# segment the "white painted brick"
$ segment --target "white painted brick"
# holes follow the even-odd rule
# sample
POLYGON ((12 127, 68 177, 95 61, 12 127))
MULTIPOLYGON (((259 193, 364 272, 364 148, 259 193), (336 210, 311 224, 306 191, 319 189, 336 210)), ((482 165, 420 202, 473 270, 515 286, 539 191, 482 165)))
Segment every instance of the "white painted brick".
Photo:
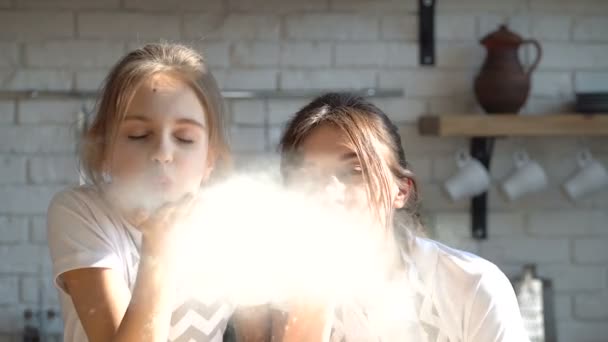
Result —
POLYGON ((468 148, 468 139, 464 138, 453 138, 453 137, 438 139, 436 137, 422 136, 418 133, 418 127, 414 124, 399 124, 399 131, 402 140, 402 144, 406 154, 424 153, 428 154, 445 153, 451 154, 463 148, 468 148))
POLYGON ((492 33, 499 29, 499 25, 507 25, 510 31, 514 29, 508 25, 508 16, 504 14, 483 14, 478 19, 478 27, 479 33, 478 35, 479 39, 483 39, 487 35, 492 33))
POLYGON ((278 127, 274 126, 276 127, 269 127, 269 132, 268 130, 269 138, 269 149, 268 149, 271 153, 275 151, 278 155, 279 149, 279 145, 283 132, 283 127, 278 127))
POLYGON ((521 115, 542 115, 546 114, 567 113, 572 113, 574 110, 572 101, 566 99, 558 98, 548 98, 530 97, 526 103, 523 109, 519 110, 521 115))
POLYGON ((11 273, 35 273, 39 272, 41 263, 42 249, 38 246, 27 244, 21 244, 17 245, 0 245, 0 260, 9 260, 12 262, 6 262, 0 263, 0 272, 11 273))
POLYGON ((601 239, 596 238, 592 239, 579 239, 574 242, 574 258, 576 262, 587 264, 604 264, 608 263, 608 239, 601 239))
POLYGON ((18 8, 33 9, 117 9, 120 4, 120 0, 16 0, 16 5, 18 8))
POLYGON ((19 50, 18 45, 14 43, 2 42, 0 45, 0 67, 14 67, 18 66, 19 62, 19 50))
POLYGON ((331 0, 330 3, 331 9, 342 11, 363 11, 364 13, 368 13, 378 11, 409 11, 418 9, 418 4, 414 1, 388 0, 331 0))
POLYGON ((230 66, 230 46, 228 42, 204 42, 200 43, 195 43, 190 45, 201 54, 202 54, 207 64, 212 68, 226 68, 230 66))
POLYGON ((415 180, 419 183, 427 183, 431 181, 430 176, 431 175, 432 163, 431 159, 427 156, 422 154, 406 154, 406 160, 408 164, 409 169, 414 173, 415 180))
POLYGON ((570 39, 572 23, 572 17, 564 15, 540 15, 534 16, 530 26, 530 37, 536 39, 546 41, 566 41, 570 39))
POLYGON ((111 66, 125 53, 124 44, 115 42, 93 41, 52 41, 50 42, 44 42, 27 44, 25 50, 25 62, 27 66, 34 67, 88 68, 103 67, 107 67, 111 66))
POLYGON ((433 233, 433 238, 451 247, 475 253, 478 253, 479 243, 471 238, 470 217, 464 213, 439 213, 435 215, 435 223, 432 231, 433 233))
POLYGON ((438 67, 455 67, 478 68, 481 66, 485 57, 485 53, 481 47, 477 44, 463 43, 439 42, 436 46, 436 62, 438 67))
POLYGON ((26 303, 38 304, 38 303, 42 302, 46 305, 58 304, 58 294, 53 282, 53 278, 40 275, 36 276, 25 276, 21 278, 21 300, 26 303))
POLYGON ((472 75, 468 72, 458 71, 414 70, 416 71, 381 71, 379 80, 381 88, 404 88, 406 96, 452 96, 470 94, 473 87, 472 75))
POLYGON ((419 185, 420 196, 425 209, 430 211, 447 210, 465 210, 471 204, 467 201, 450 201, 442 188, 441 184, 427 183, 423 183, 419 185))
POLYGON ((594 44, 577 44, 555 43, 543 43, 543 56, 538 68, 556 68, 597 69, 608 68, 608 45, 594 44))
POLYGON ((599 210, 595 211, 581 210, 557 211, 537 211, 530 213, 529 222, 529 231, 533 234, 539 236, 587 236, 608 235, 608 213, 599 210))
POLYGON ((38 244, 46 244, 48 239, 47 238, 47 225, 46 216, 39 216, 31 218, 30 229, 30 235, 29 239, 31 243, 38 244))
POLYGON ((576 18, 573 27, 573 39, 576 41, 589 41, 608 42, 608 18, 604 17, 580 17, 576 18))
POLYGON ((569 99, 573 98, 573 89, 572 74, 569 72, 537 72, 532 74, 531 87, 531 92, 533 96, 540 96, 555 97, 569 99))
POLYGON ((0 14, 0 39, 21 40, 27 40, 27 41, 40 39, 63 38, 69 38, 74 37, 74 18, 73 14, 69 12, 49 11, 2 11, 0 14))
POLYGON ((28 166, 29 175, 30 179, 33 184, 72 184, 77 182, 79 178, 78 165, 75 156, 56 156, 52 157, 34 157, 30 158, 28 166))
POLYGON ((82 101, 77 100, 55 99, 51 99, 49 100, 32 100, 20 102, 18 112, 18 120, 20 124, 73 124, 77 121, 78 115, 82 106, 82 101))
POLYGON ((418 45, 413 43, 362 43, 338 43, 335 48, 336 53, 335 60, 337 66, 372 66, 393 67, 418 66, 418 45))
POLYGON ((232 149, 235 153, 250 152, 264 152, 266 148, 266 134, 264 128, 258 128, 246 127, 232 126, 230 131, 231 135, 230 141, 232 149))
MULTIPOLYGON (((606 288, 606 278, 608 278, 605 267, 593 266, 587 266, 575 265, 571 266, 559 265, 546 265, 538 268, 538 272, 541 277, 547 277, 552 279, 554 288, 558 291, 567 291, 600 290, 606 288)), ((537 248, 540 251, 551 253, 553 252, 541 248, 537 248)))
POLYGON ((14 123, 15 121, 16 115, 16 107, 14 102, 6 100, 0 100, 0 124, 14 123))
POLYGON ((422 100, 416 99, 405 98, 381 98, 372 100, 374 104, 384 111, 391 120, 395 123, 413 122, 417 120, 418 117, 426 113, 426 102, 422 100))
POLYGON ((397 40, 416 41, 418 38, 418 21, 417 16, 409 14, 403 14, 401 15, 389 15, 381 17, 381 38, 387 40, 397 40))
POLYGON ((18 184, 27 182, 26 175, 27 175, 25 165, 26 165, 26 161, 25 157, 21 156, 9 155, 0 155, 0 184, 18 184))
POLYGON ((316 70, 312 71, 283 71, 281 74, 281 85, 282 89, 316 89, 325 91, 332 90, 361 89, 362 88, 375 87, 376 82, 375 79, 376 77, 375 72, 368 70, 316 70))
POLYGON ((5 185, 0 187, 0 198, 4 199, 0 203, 0 213, 5 214, 45 214, 53 194, 62 189, 60 186, 23 186, 5 185))
POLYGON ((481 243, 480 255, 494 262, 501 263, 519 264, 532 261, 536 263, 550 264, 561 263, 567 263, 570 257, 569 242, 567 239, 544 239, 520 237, 511 238, 498 236, 498 237, 492 236, 493 231, 488 225, 488 231, 489 239, 481 243))
POLYGON ((477 24, 475 15, 457 14, 438 14, 435 19, 436 29, 435 33, 438 40, 471 40, 477 38, 476 29, 477 24))
POLYGON ((276 99, 268 102, 268 110, 269 124, 274 125, 280 125, 285 124, 288 120, 292 118, 296 112, 305 106, 311 99, 276 99))
POLYGON ((601 321, 596 321, 582 322, 568 319, 563 321, 558 321, 556 325, 557 333, 560 341, 602 342, 606 341, 606 336, 608 336, 608 323, 601 321))
POLYGON ((19 281, 18 277, 14 276, 0 276, 0 305, 15 304, 19 302, 19 281))
POLYGON ((594 15, 601 14, 608 14, 608 3, 602 0, 581 0, 577 1, 559 0, 530 0, 529 10, 541 13, 556 13, 561 14, 565 13, 572 14, 590 14, 594 15))
POLYGON ((76 141, 75 136, 69 127, 55 126, 38 126, 30 125, 28 126, 0 126, 0 152, 23 152, 27 153, 48 152, 71 152, 75 150, 76 141))
POLYGON ((264 101, 255 99, 243 99, 241 100, 235 100, 231 101, 232 111, 231 110, 232 118, 232 122, 238 124, 242 124, 263 126, 265 124, 266 110, 266 106, 264 101))
MULTIPOLYGON (((27 240, 27 230, 28 226, 26 218, 9 217, 5 216, 0 216, 0 240, 5 243, 22 242, 27 240)), ((8 200, 7 198, 2 200, 8 200)))
POLYGON ((103 71, 100 70, 96 71, 80 71, 76 72, 75 83, 75 89, 82 91, 99 91, 102 85, 102 83, 107 75, 108 71, 103 71))
POLYGON ((179 17, 175 15, 153 14, 146 13, 110 12, 85 12, 78 14, 77 24, 79 37, 85 38, 122 39, 153 39, 157 40, 164 39, 180 39, 179 17))
POLYGON ((231 61, 234 66, 241 67, 276 66, 279 64, 280 48, 278 43, 270 42, 242 42, 234 44, 231 61))
POLYGON ((214 74, 221 89, 228 89, 233 90, 237 89, 242 90, 273 90, 277 89, 278 72, 275 70, 269 70, 259 69, 255 70, 239 69, 232 69, 228 70, 217 70, 214 74))
POLYGON ((526 0, 495 1, 480 0, 460 0, 456 1, 437 1, 437 12, 468 11, 482 11, 484 12, 489 11, 516 12, 528 9, 526 0))
POLYGON ((174 1, 154 0, 124 0, 124 7, 129 10, 161 11, 169 12, 174 11, 211 11, 220 10, 224 7, 221 0, 207 0, 203 1, 197 0, 178 0, 174 1))
POLYGON ((72 86, 72 74, 66 71, 58 70, 28 69, 16 69, 18 70, 6 71, 0 71, 0 89, 17 91, 34 89, 39 90, 70 90, 72 86))
POLYGON ((286 33, 288 38, 293 39, 335 40, 370 40, 379 38, 379 18, 372 16, 349 14, 296 14, 290 15, 286 18, 286 33))
POLYGON ((573 311, 572 297, 569 295, 561 293, 557 293, 559 294, 554 294, 553 298, 554 302, 554 313, 556 320, 572 319, 573 311))
POLYGON ((229 5, 231 10, 242 11, 256 11, 278 13, 292 12, 308 10, 327 10, 329 7, 328 0, 291 1, 277 0, 267 0, 263 1, 255 0, 230 0, 229 5))
POLYGON ((316 42, 286 42, 281 45, 280 54, 280 62, 282 66, 291 67, 326 67, 331 65, 332 61, 332 47, 330 43, 316 42))
POLYGON ((608 72, 575 72, 575 83, 574 87, 577 92, 595 92, 608 91, 608 72))
POLYGON ((451 114, 456 115, 478 113, 483 113, 472 93, 468 96, 448 97, 436 97, 429 99, 429 113, 436 115, 446 115, 451 114))
POLYGON ((586 319, 608 319, 608 294, 604 293, 602 294, 581 294, 575 296, 574 307, 574 313, 577 318, 586 319))
POLYGON ((531 207, 538 211, 549 210, 567 210, 572 208, 572 205, 564 195, 558 185, 550 185, 543 189, 533 193, 529 193, 514 201, 508 200, 503 192, 499 188, 499 184, 495 183, 490 187, 489 194, 489 208, 493 210, 499 209, 504 210, 514 210, 529 211, 531 207))
POLYGON ((278 16, 232 13, 225 17, 213 14, 205 14, 187 15, 184 19, 184 36, 187 38, 197 38, 228 40, 277 40, 280 36, 280 21, 278 16))

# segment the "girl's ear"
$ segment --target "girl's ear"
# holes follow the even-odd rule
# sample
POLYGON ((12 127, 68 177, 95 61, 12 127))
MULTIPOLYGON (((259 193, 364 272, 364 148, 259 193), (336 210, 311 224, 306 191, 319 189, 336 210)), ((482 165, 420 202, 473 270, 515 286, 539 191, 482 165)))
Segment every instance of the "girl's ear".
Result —
POLYGON ((403 208, 406 204, 411 190, 413 185, 412 180, 408 179, 404 186, 399 187, 399 184, 395 183, 396 191, 396 193, 393 200, 393 206, 396 210, 397 209, 403 208))
POLYGON ((395 209, 399 209, 404 207, 407 199, 407 190, 399 188, 394 198, 393 202, 393 206, 395 209))

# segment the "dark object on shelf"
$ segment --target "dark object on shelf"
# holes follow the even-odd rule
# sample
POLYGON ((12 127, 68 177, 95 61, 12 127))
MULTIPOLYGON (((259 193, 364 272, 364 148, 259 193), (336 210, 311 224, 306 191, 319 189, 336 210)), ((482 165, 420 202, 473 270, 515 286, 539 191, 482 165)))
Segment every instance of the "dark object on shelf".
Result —
POLYGON ((608 92, 596 92, 592 93, 576 93, 576 102, 575 106, 577 112, 584 113, 592 114, 599 113, 608 114, 608 92))
POLYGON ((542 54, 542 49, 538 41, 531 39, 524 39, 508 29, 505 25, 501 25, 498 30, 488 35, 481 40, 481 44, 486 47, 487 53, 485 61, 474 83, 475 94, 479 103, 486 113, 498 114, 503 113, 518 113, 525 103, 528 97, 530 88, 530 76, 540 61, 542 54), (526 44, 531 44, 537 49, 537 55, 534 61, 526 71, 522 66, 518 56, 519 47, 526 44))

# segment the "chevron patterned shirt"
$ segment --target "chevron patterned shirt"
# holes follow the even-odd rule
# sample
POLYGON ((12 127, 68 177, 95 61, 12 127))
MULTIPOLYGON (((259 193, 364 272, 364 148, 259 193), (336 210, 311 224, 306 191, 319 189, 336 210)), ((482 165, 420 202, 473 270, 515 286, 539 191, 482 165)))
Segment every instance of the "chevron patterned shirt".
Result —
MULTIPOLYGON (((94 188, 87 186, 81 186, 65 190, 55 195, 49 207, 47 220, 49 245, 55 282, 58 289, 64 324, 64 342, 82 342, 88 340, 71 299, 65 290, 62 274, 68 271, 81 268, 110 268, 121 274, 132 292, 134 286, 139 264, 139 254, 141 243, 141 233, 119 216, 94 188)), ((170 323, 169 342, 221 342, 229 318, 233 312, 233 308, 228 303, 215 300, 206 300, 198 298, 178 297, 174 307, 170 323)))

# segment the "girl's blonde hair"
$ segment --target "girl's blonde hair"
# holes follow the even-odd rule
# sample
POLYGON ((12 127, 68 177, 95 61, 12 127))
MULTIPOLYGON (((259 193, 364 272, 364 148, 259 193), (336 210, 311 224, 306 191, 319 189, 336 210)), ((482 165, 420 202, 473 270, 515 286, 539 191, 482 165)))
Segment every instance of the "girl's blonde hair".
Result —
POLYGON ((325 124, 333 124, 344 132, 348 138, 350 147, 356 154, 362 167, 368 195, 373 211, 378 215, 381 222, 389 228, 395 227, 395 219, 399 220, 400 225, 409 229, 402 230, 400 235, 407 241, 405 236, 409 232, 421 233, 422 227, 418 210, 419 204, 417 185, 406 159, 397 128, 382 110, 359 96, 348 93, 330 93, 319 97, 296 113, 293 119, 289 122, 280 142, 281 162, 281 170, 285 179, 289 179, 291 167, 297 167, 298 150, 303 142, 315 128, 325 124), (396 217, 389 185, 391 176, 398 184, 400 189, 407 190, 407 200, 403 209, 405 215, 396 217), (383 212, 386 216, 382 217, 383 212))
POLYGON ((106 158, 111 154, 120 123, 124 120, 128 106, 133 98, 137 89, 142 82, 154 75, 160 73, 167 73, 187 83, 196 93, 205 111, 209 138, 209 165, 213 165, 214 169, 224 169, 229 161, 229 150, 225 138, 222 121, 224 114, 224 107, 221 93, 213 76, 207 67, 203 57, 192 49, 184 45, 167 43, 148 44, 129 53, 120 60, 111 70, 104 82, 96 107, 97 111, 94 119, 90 126, 84 131, 80 152, 81 168, 87 181, 95 185, 100 185, 104 180, 106 158))

